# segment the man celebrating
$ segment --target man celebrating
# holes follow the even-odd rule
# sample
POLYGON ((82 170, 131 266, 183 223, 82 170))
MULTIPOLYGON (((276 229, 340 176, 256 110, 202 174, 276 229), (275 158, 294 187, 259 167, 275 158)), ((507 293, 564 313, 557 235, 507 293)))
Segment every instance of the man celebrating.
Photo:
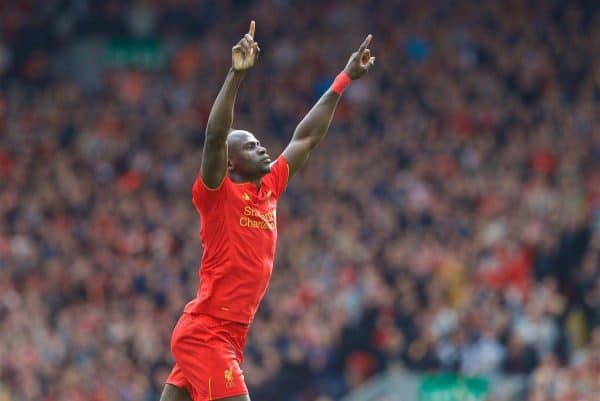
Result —
POLYGON ((202 401, 215 400, 250 401, 241 366, 246 334, 266 290, 271 276, 277 236, 276 221, 276 205, 290 178, 302 167, 310 153, 326 134, 341 94, 352 81, 362 77, 372 66, 375 60, 368 49, 372 36, 368 35, 330 87, 297 126, 291 140, 281 155, 274 162, 254 134, 244 130, 232 130, 233 109, 238 88, 246 73, 256 62, 261 48, 254 40, 255 22, 251 21, 249 31, 232 49, 232 65, 211 110, 206 130, 201 169, 193 186, 193 202, 201 218, 200 236, 204 250, 201 263, 199 288, 195 299, 188 303, 173 332, 171 348, 176 363, 168 378, 160 401, 202 401))

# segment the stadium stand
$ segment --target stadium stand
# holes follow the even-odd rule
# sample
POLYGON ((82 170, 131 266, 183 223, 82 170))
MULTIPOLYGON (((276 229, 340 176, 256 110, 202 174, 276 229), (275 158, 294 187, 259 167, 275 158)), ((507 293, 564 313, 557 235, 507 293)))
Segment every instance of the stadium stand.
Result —
POLYGON ((527 401, 572 401, 589 399, 600 390, 600 16, 596 1, 343 1, 298 2, 282 0, 230 1, 41 1, 0 2, 0 401, 156 401, 171 365, 169 335, 184 305, 195 294, 199 259, 198 222, 189 194, 198 167, 207 114, 230 61, 229 49, 251 18, 256 19, 262 58, 241 87, 235 125, 255 132, 272 154, 279 154, 303 114, 341 68, 349 50, 370 31, 377 63, 371 75, 345 92, 328 137, 292 183, 280 204, 278 253, 271 285, 251 332, 243 365, 253 400, 330 401, 347 395, 376 375, 400 369, 411 373, 451 372, 466 376, 523 378, 515 394, 527 401))

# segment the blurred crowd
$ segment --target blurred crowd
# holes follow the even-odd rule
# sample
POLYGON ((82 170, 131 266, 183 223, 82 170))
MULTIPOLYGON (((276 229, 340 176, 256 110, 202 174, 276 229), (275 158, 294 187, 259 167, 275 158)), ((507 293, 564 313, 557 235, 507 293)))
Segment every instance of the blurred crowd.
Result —
POLYGON ((592 1, 341 1, 299 2, 284 0, 228 1, 38 1, 0 2, 0 401, 157 401, 172 363, 169 345, 171 331, 186 302, 195 295, 200 257, 197 216, 191 203, 191 186, 200 163, 204 127, 213 100, 230 64, 230 49, 254 18, 262 57, 240 87, 234 125, 254 132, 273 156, 283 149, 297 124, 368 33, 372 33, 376 68, 345 91, 328 135, 289 186, 278 210, 279 242, 272 283, 250 332, 243 367, 253 400, 327 401, 339 398, 374 375, 392 367, 421 372, 452 371, 467 375, 525 375, 528 382, 522 399, 532 401, 589 401, 600 389, 600 13, 592 1), (166 66, 157 70, 120 68, 104 70, 101 89, 92 90, 60 70, 59 52, 82 38, 113 35, 156 37, 169 44, 166 66))

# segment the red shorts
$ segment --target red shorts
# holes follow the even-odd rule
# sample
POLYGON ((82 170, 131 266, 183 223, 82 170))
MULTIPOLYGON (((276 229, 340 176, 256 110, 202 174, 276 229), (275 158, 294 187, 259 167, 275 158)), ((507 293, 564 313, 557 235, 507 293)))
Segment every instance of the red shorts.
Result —
POLYGON ((205 401, 248 394, 242 370, 240 366, 243 359, 243 350, 249 325, 223 320, 206 315, 199 315, 183 313, 174 329, 171 341, 171 350, 176 362, 166 382, 175 386, 186 389, 194 401, 205 401))

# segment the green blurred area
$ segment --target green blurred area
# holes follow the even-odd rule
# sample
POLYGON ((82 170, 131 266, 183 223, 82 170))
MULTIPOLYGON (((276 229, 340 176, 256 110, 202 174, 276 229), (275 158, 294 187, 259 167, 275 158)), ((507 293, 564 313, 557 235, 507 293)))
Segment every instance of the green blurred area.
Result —
POLYGON ((107 42, 104 63, 110 67, 117 68, 139 68, 152 70, 159 69, 165 65, 166 61, 166 53, 164 47, 158 39, 142 39, 123 37, 117 37, 111 39, 107 42))
POLYGON ((487 379, 479 377, 464 377, 454 374, 440 374, 438 375, 427 375, 423 377, 419 389, 419 401, 481 401, 485 400, 489 392, 489 383, 487 379))

